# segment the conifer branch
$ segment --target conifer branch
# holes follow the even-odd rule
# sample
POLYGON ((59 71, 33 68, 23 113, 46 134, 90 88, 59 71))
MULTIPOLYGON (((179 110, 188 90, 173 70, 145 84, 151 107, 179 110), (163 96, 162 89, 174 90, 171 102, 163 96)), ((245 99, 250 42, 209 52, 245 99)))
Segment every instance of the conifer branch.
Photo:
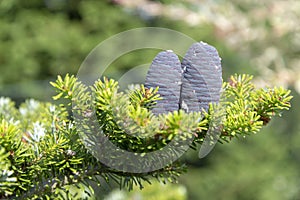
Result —
MULTIPOLYGON (((97 140, 97 134, 102 134, 120 149, 140 154, 142 156, 147 153, 160 150, 173 142, 180 144, 180 141, 191 140, 190 148, 195 148, 202 144, 218 110, 222 108, 222 123, 218 124, 217 128, 220 132, 219 142, 229 142, 234 138, 255 134, 275 116, 281 116, 282 111, 290 109, 290 91, 282 88, 266 88, 256 89, 251 80, 253 76, 245 75, 233 75, 228 82, 223 83, 223 91, 219 105, 211 104, 208 111, 186 113, 181 110, 159 115, 153 115, 151 110, 155 105, 161 99, 157 93, 159 88, 146 88, 142 85, 130 90, 126 93, 118 92, 118 82, 107 78, 96 81, 93 86, 88 87, 79 82, 74 76, 67 75, 63 78, 58 76, 57 81, 50 83, 57 90, 57 94, 52 98, 63 103, 57 105, 30 100, 28 100, 17 109, 11 99, 0 97, 0 199, 37 199, 62 198, 66 197, 69 186, 74 184, 83 190, 87 188, 79 186, 83 184, 90 188, 90 180, 100 184, 100 178, 109 182, 114 181, 122 188, 132 189, 133 185, 137 185, 142 189, 144 182, 153 182, 153 178, 163 182, 169 181, 175 182, 180 175, 186 171, 186 166, 177 160, 159 169, 145 173, 133 173, 114 169, 96 159, 94 149, 102 143, 95 144, 93 149, 89 147, 97 140), (86 131, 94 131, 98 133, 85 138, 86 131), (102 130, 97 130, 95 124, 99 124, 102 130), (73 114, 69 114, 72 109, 73 114)), ((171 157, 182 152, 178 150, 167 156, 171 157)), ((89 195, 93 195, 91 189, 89 195)))

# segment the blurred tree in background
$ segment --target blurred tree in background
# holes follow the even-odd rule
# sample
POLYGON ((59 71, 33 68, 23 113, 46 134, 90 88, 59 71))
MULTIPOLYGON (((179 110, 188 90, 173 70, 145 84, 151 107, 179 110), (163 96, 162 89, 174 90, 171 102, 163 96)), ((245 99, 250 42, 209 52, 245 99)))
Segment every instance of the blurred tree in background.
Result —
MULTIPOLYGON (((48 84, 49 80, 59 74, 65 74, 68 72, 75 74, 84 59, 88 54, 98 43, 115 34, 129 29, 146 25, 143 21, 131 15, 125 13, 120 16, 121 8, 113 6, 109 3, 104 1, 82 1, 72 0, 57 1, 53 0, 37 1, 23 1, 5 0, 0 2, 0 27, 1 25, 0 38, 1 43, 0 50, 0 84, 0 88, 4 94, 15 96, 15 98, 32 96, 35 97, 40 97, 44 87, 48 84), (29 82, 32 80, 47 80, 41 88, 40 83, 29 82), (12 89, 19 92, 12 92, 12 89)), ((119 68, 129 68, 130 64, 138 62, 141 56, 131 57, 119 68)), ((43 98, 51 97, 45 93, 43 98)))
MULTIPOLYGON (((284 118, 276 119, 256 137, 238 140, 230 145, 218 145, 209 156, 201 160, 197 159, 196 151, 184 158, 190 163, 191 170, 182 178, 181 183, 187 187, 188 199, 298 199, 300 195, 300 154, 299 117, 300 111, 297 105, 299 101, 300 85, 300 2, 291 0, 280 1, 262 0, 234 0, 230 1, 218 0, 177 0, 173 1, 167 0, 113 0, 109 1, 77 0, 51 0, 37 1, 0 0, 0 95, 9 96, 18 101, 31 97, 50 101, 50 95, 47 89, 49 80, 53 80, 57 74, 76 73, 83 60, 92 49, 102 41, 115 34, 133 28, 148 26, 154 26, 170 28, 188 35, 198 41, 202 40, 216 46, 222 58, 224 77, 225 81, 231 73, 248 73, 256 75, 256 82, 258 86, 271 85, 282 85, 293 90, 292 110, 285 114, 284 118)), ((132 67, 152 60, 157 51, 153 50, 143 50, 125 55, 118 59, 107 71, 107 76, 117 78, 132 67)))
MULTIPOLYGON (((150 26, 157 26, 171 28, 182 32, 190 36, 196 40, 204 40, 213 45, 217 46, 220 52, 226 52, 230 58, 225 61, 229 65, 236 66, 236 60, 242 61, 237 56, 229 53, 230 51, 213 34, 213 26, 209 24, 202 26, 199 31, 199 27, 192 27, 182 21, 174 21, 165 17, 154 17, 146 14, 141 10, 139 13, 132 9, 123 8, 115 3, 119 1, 65 0, 61 1, 55 0, 33 1, 2 0, 0 4, 0 27, 1 25, 0 38, 1 43, 0 50, 0 94, 13 97, 15 99, 25 100, 24 98, 32 97, 50 100, 48 85, 49 79, 53 80, 57 74, 76 73, 84 59, 93 48, 101 42, 113 35, 126 30, 139 27, 150 26), (37 82, 32 80, 40 80, 37 82)), ((112 66, 107 69, 107 76, 117 78, 132 67, 140 64, 149 63, 158 51, 156 50, 141 50, 123 56, 114 62, 112 66)), ((248 73, 252 70, 245 71, 236 69, 235 72, 240 73, 248 73)), ((246 61, 242 65, 247 65, 246 61)))

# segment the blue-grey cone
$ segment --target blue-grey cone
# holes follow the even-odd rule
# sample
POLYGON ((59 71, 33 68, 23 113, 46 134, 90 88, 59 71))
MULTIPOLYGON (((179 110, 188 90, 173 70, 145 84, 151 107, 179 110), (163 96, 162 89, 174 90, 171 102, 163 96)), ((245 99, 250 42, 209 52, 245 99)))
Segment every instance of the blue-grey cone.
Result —
POLYGON ((218 54, 217 50, 213 47, 203 42, 194 43, 188 50, 182 61, 183 76, 182 81, 181 95, 180 102, 181 108, 187 112, 200 111, 204 110, 207 111, 209 107, 209 103, 215 103, 219 102, 222 85, 222 76, 221 59, 218 54))
POLYGON ((170 50, 168 50, 159 53, 154 59, 147 74, 145 84, 145 88, 154 88, 159 87, 158 92, 163 99, 158 101, 156 105, 152 110, 155 115, 179 110, 179 105, 180 93, 182 74, 182 70, 180 61, 176 54, 170 50))

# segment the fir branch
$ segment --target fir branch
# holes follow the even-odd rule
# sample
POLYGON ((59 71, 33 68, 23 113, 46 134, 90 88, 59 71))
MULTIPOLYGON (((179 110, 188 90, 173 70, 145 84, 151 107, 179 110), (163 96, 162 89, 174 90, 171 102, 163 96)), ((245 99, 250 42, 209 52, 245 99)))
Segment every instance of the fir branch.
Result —
MULTIPOLYGON (((93 86, 87 87, 77 80, 74 76, 67 75, 63 78, 59 76, 56 81, 51 83, 56 89, 58 94, 54 96, 55 100, 67 99, 59 107, 49 103, 43 103, 32 100, 28 100, 17 109, 12 101, 4 98, 0 98, 0 198, 22 199, 53 198, 65 198, 70 195, 67 191, 72 185, 76 185, 83 190, 90 186, 90 180, 100 184, 99 178, 105 179, 108 183, 114 181, 122 188, 132 189, 135 184, 142 188, 145 181, 150 183, 154 178, 161 182, 171 181, 175 183, 180 174, 186 171, 185 165, 178 162, 169 163, 165 167, 145 173, 132 173, 116 170, 106 165, 95 158, 96 154, 102 152, 94 150, 105 145, 99 136, 104 136, 122 150, 139 153, 141 160, 146 153, 163 150, 168 144, 179 148, 163 156, 172 158, 182 154, 184 149, 182 148, 187 140, 190 147, 194 149, 203 142, 211 127, 220 132, 220 137, 216 138, 219 142, 230 142, 233 138, 257 133, 273 116, 280 115, 282 111, 290 109, 290 91, 282 88, 272 88, 256 89, 251 82, 252 76, 246 75, 233 75, 228 82, 223 83, 223 94, 219 105, 211 104, 207 112, 196 112, 186 113, 181 110, 159 115, 153 115, 151 110, 161 98, 157 95, 158 88, 146 89, 143 85, 123 93, 118 91, 118 82, 110 79, 97 80, 93 86), (66 111, 73 109, 73 116, 66 111), (83 184, 88 187, 84 187, 77 184, 83 184), (218 117, 222 120, 219 124, 218 117)), ((161 162, 159 157, 148 163, 144 163, 145 167, 149 167, 155 162, 161 162)))

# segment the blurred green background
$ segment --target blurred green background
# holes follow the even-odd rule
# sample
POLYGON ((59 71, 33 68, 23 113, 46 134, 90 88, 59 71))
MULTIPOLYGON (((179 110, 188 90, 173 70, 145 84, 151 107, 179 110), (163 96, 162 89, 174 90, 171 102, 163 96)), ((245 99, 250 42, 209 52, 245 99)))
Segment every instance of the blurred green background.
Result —
MULTIPOLYGON (((104 187, 97 190, 97 195, 113 200, 124 199, 193 199, 239 199, 243 200, 258 199, 300 199, 300 122, 300 110, 298 105, 300 88, 300 1, 286 0, 277 1, 265 0, 187 0, 183 1, 179 0, 106 0, 33 0, 29 1, 13 0, 0 0, 0 96, 8 96, 19 103, 28 97, 50 102, 53 91, 48 82, 54 80, 58 74, 63 75, 67 73, 75 74, 86 56, 98 44, 113 35, 133 28, 144 27, 164 27, 179 31, 198 41, 204 41, 216 47, 222 59, 224 81, 233 73, 247 73, 255 75, 255 84, 259 87, 278 85, 291 89, 294 97, 291 110, 283 113, 283 118, 276 118, 257 135, 233 141, 229 144, 218 144, 206 158, 199 160, 196 151, 188 152, 184 158, 189 166, 188 173, 182 176, 178 185, 169 185, 165 187, 158 184, 146 188, 141 193, 138 189, 130 193, 104 187)), ((158 50, 140 50, 124 55, 117 60, 106 70, 105 75, 117 79, 132 67, 146 63, 150 63, 158 50)))

